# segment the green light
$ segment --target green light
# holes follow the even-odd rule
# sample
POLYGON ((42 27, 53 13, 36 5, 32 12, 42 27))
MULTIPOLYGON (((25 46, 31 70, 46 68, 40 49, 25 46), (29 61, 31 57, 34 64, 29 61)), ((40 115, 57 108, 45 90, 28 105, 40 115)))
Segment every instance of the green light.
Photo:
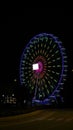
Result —
POLYGON ((54 65, 51 67, 55 68, 57 66, 54 65))
POLYGON ((53 74, 56 72, 52 71, 53 74))
POLYGON ((53 57, 55 55, 53 54, 50 56, 53 57))
POLYGON ((24 70, 24 67, 20 68, 23 70, 24 70))
POLYGON ((30 45, 30 49, 31 48, 34 46, 30 45))
POLYGON ((41 48, 43 46, 42 42, 41 44, 41 48))
POLYGON ((43 97, 45 97, 44 91, 43 93, 43 97))
POLYGON ((49 73, 51 70, 48 70, 49 73))
POLYGON ((52 79, 53 79, 53 77, 49 77, 52 79))
POLYGON ((58 81, 54 79, 54 82, 56 82, 58 81))
POLYGON ((36 44, 34 47, 36 51, 36 44))
POLYGON ((56 59, 58 60, 62 59, 60 58, 60 57, 56 59))
POLYGON ((51 45, 52 41, 52 38, 49 44, 51 45))
POLYGON ((40 37, 40 39, 42 42, 44 38, 42 37, 40 37))
POLYGON ((46 59, 49 61, 50 59, 51 58, 46 59))
POLYGON ((48 89, 47 90, 48 95, 50 93, 48 89))
POLYGON ((48 59, 48 54, 46 56, 48 59))
POLYGON ((51 64, 53 62, 49 61, 48 64, 51 64))
POLYGON ((45 79, 42 79, 43 82, 45 82, 45 79))
POLYGON ((53 88, 52 84, 50 87, 53 89, 53 88))
POLYGON ((55 53, 57 54, 59 52, 58 49, 55 53))
POLYGON ((47 88, 47 85, 45 83, 45 88, 47 88))
POLYGON ((36 38, 36 41, 39 42, 39 38, 36 38))
POLYGON ((33 41, 33 45, 34 44, 37 42, 33 41))
POLYGON ((61 65, 57 65, 57 67, 61 67, 61 65))
POLYGON ((45 37, 46 43, 48 41, 48 37, 45 37))
POLYGON ((44 90, 44 87, 42 87, 42 90, 44 90))
POLYGON ((44 55, 44 51, 43 49, 43 53, 44 55))
POLYGON ((60 75, 58 74, 60 73, 56 72, 57 75, 60 75))
POLYGON ((32 85, 31 89, 33 90, 34 88, 32 85))
POLYGON ((55 62, 55 60, 51 60, 54 62, 55 62))
POLYGON ((40 53, 42 53, 42 50, 40 50, 40 53))
POLYGON ((50 81, 48 81, 48 82, 50 86, 50 81))
POLYGON ((39 94, 39 98, 43 97, 41 96, 43 95, 39 94))
POLYGON ((29 76, 33 75, 31 74, 30 72, 29 76))
POLYGON ((44 48, 46 48, 46 44, 44 44, 44 48))
POLYGON ((38 55, 39 53, 39 48, 38 50, 38 55))
POLYGON ((50 74, 46 73, 47 76, 50 76, 48 75, 50 74))
POLYGON ((51 68, 51 66, 47 66, 50 68, 51 68))
POLYGON ((39 45, 38 43, 38 47, 39 49, 39 45))
POLYGON ((55 45, 52 47, 55 48, 57 46, 55 45))
POLYGON ((49 49, 49 46, 46 48, 49 49))
POLYGON ((29 53, 29 50, 27 48, 27 53, 29 53))
POLYGON ((47 79, 47 76, 45 76, 45 79, 47 79))
POLYGON ((49 52, 51 53, 52 52, 52 48, 49 52))
POLYGON ((47 53, 46 50, 44 54, 46 57, 47 53))
POLYGON ((22 63, 25 63, 25 60, 23 60, 22 63))

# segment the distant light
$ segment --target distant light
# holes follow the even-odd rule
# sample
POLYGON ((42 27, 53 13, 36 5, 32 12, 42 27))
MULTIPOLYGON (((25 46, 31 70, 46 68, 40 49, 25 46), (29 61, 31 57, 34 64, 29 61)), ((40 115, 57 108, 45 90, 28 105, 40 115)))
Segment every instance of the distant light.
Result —
POLYGON ((26 102, 26 100, 24 100, 24 105, 26 102))
POLYGON ((14 97, 14 94, 11 95, 14 97))
POLYGON ((39 64, 37 63, 35 64, 33 64, 33 70, 38 70, 39 68, 39 64))
POLYGON ((4 95, 3 93, 2 97, 6 96, 4 95))
POLYGON ((18 79, 14 79, 14 82, 18 81, 16 80, 18 79))

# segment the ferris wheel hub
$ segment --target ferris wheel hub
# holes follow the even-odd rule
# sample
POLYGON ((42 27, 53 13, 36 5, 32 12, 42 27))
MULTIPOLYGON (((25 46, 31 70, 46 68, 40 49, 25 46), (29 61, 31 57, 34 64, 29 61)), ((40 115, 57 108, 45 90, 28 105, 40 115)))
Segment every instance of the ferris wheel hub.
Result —
POLYGON ((43 64, 40 60, 38 63, 34 64, 33 65, 33 69, 36 74, 41 73, 43 70, 43 64))

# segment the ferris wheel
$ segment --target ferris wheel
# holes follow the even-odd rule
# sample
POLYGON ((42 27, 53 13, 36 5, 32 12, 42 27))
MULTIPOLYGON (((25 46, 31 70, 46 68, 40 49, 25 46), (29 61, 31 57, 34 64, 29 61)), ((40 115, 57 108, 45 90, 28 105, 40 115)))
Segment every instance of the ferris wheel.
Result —
POLYGON ((49 104, 56 101, 57 96, 60 96, 61 100, 63 98, 60 95, 60 90, 62 89, 65 79, 66 81, 67 65, 67 57, 65 52, 65 48, 62 46, 62 42, 60 41, 58 37, 57 37, 52 34, 42 33, 37 35, 32 38, 24 49, 24 50, 21 57, 20 64, 20 80, 21 84, 28 88, 29 92, 32 96, 32 103, 37 102, 35 103, 45 104, 49 104))

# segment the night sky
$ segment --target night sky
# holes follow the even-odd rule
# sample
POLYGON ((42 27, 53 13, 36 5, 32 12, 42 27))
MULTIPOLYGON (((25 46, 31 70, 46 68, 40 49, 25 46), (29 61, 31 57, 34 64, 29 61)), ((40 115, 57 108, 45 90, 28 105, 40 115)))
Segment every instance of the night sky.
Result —
POLYGON ((6 86, 8 85, 12 85, 14 81, 14 79, 17 79, 17 83, 19 86, 19 70, 20 58, 24 48, 31 38, 37 34, 42 32, 51 33, 59 37, 59 38, 63 43, 63 44, 66 49, 67 54, 68 58, 68 71, 67 80, 64 86, 64 95, 66 96, 68 103, 71 102, 73 103, 73 83, 72 79, 73 75, 72 68, 73 70, 73 44, 73 36, 72 32, 73 28, 73 24, 72 15, 66 12, 67 11, 63 8, 26 8, 24 11, 24 15, 22 16, 6 16, 2 24, 0 24, 0 87, 6 86), (33 13, 34 12, 36 13, 33 13))

